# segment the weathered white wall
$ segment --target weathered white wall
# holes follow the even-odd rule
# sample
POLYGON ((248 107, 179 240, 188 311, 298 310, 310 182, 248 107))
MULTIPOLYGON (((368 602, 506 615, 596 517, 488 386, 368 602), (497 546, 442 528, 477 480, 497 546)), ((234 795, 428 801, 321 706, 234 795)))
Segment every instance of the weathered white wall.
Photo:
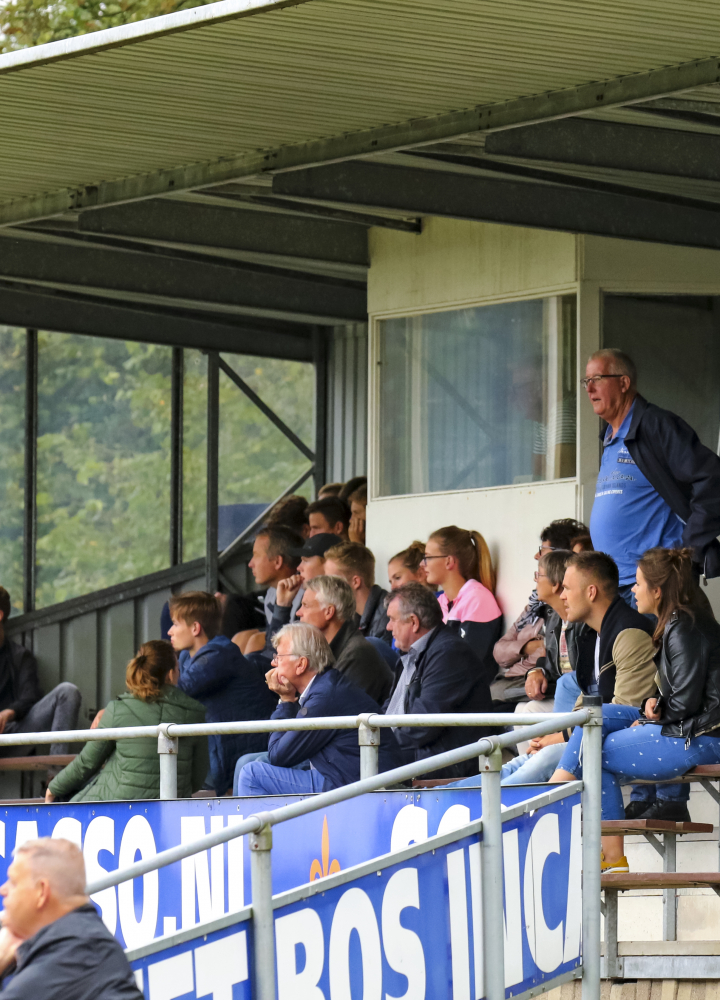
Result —
POLYGON ((440 493, 376 500, 369 505, 367 526, 368 544, 377 557, 376 581, 387 588, 387 561, 416 538, 425 541, 433 530, 451 524, 480 531, 486 538, 498 570, 497 597, 508 624, 518 615, 533 587, 533 576, 536 566, 533 556, 539 546, 539 533, 546 524, 558 517, 574 517, 577 491, 574 481, 567 480, 554 483, 503 487, 465 492, 440 493))

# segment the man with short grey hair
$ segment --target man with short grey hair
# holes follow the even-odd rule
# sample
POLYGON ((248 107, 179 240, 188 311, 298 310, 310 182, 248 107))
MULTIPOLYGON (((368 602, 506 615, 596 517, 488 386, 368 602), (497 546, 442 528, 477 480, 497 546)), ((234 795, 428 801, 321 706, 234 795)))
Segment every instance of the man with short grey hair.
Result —
MULTIPOLYGON (((648 402, 637 390, 637 370, 631 358, 620 350, 609 348, 595 352, 589 359, 583 384, 595 413, 607 423, 601 433, 602 455, 589 528, 594 548, 611 556, 619 568, 619 594, 631 607, 636 607, 632 587, 635 582, 637 562, 646 550, 654 547, 673 548, 681 545, 693 549, 693 562, 697 576, 720 577, 720 458, 701 443, 695 431, 675 414, 648 402)), ((689 784, 669 785, 634 785, 626 812, 626 819, 688 821, 689 784)))
POLYGON ((329 644, 335 658, 335 669, 352 683, 364 691, 380 705, 386 699, 393 685, 393 675, 392 670, 374 646, 362 634, 355 623, 355 601, 352 589, 346 581, 339 577, 323 575, 308 581, 297 616, 301 621, 314 625, 322 632, 329 644))
POLYGON ((27 842, 15 850, 7 881, 0 889, 4 904, 0 945, 0 977, 13 976, 2 991, 2 996, 14 1000, 108 1000, 143 1000, 120 944, 107 930, 85 891, 85 867, 82 853, 76 845, 64 839, 43 838, 27 842))
MULTIPOLYGON (((276 650, 267 684, 281 697, 272 719, 345 716, 380 712, 379 704, 333 669, 333 654, 321 630, 304 621, 286 626, 272 639, 276 650)), ((327 790, 358 780, 360 776, 360 759, 357 730, 276 731, 270 735, 268 761, 256 760, 245 764, 236 776, 236 795, 302 794, 327 790), (297 769, 304 761, 309 761, 310 769, 297 769)), ((401 760, 394 736, 383 734, 380 756, 380 771, 398 766, 401 760)))
POLYGON ((709 578, 720 576, 720 458, 700 442, 695 431, 678 416, 647 401, 637 390, 637 371, 632 359, 620 350, 609 348, 595 352, 589 359, 583 384, 595 413, 608 424, 601 433, 603 451, 590 524, 593 547, 610 555, 619 566, 621 595, 632 604, 630 589, 634 582, 637 561, 647 549, 658 546, 668 548, 682 545, 693 549, 696 571, 709 578))
MULTIPOLYGON (((392 633, 397 647, 403 652, 393 691, 383 709, 386 715, 491 712, 492 706, 489 688, 482 675, 482 664, 468 643, 443 623, 440 605, 431 591, 420 583, 410 582, 391 592, 386 599, 389 620, 388 628, 392 633)), ((401 728, 395 730, 399 744, 413 760, 419 760, 472 742, 495 730, 466 727, 401 728)), ((477 773, 477 758, 434 773, 432 777, 463 777, 477 773)))

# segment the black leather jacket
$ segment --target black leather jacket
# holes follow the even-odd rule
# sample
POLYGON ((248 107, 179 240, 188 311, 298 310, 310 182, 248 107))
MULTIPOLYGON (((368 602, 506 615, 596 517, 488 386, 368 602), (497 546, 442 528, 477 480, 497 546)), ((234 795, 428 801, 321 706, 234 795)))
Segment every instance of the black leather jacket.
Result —
POLYGON ((704 610, 698 610, 693 617, 684 611, 675 612, 666 625, 658 661, 658 684, 660 696, 656 709, 660 714, 663 736, 691 738, 715 731, 715 735, 720 735, 720 624, 704 610))

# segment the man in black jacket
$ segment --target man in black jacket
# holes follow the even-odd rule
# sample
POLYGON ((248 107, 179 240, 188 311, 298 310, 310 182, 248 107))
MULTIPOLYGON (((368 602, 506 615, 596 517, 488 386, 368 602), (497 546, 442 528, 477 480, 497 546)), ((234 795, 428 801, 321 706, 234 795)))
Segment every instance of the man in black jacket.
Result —
POLYGON ((695 570, 709 578, 720 575, 720 458, 700 442, 694 430, 679 417, 650 403, 637 393, 637 375, 634 363, 625 353, 609 348, 591 355, 583 382, 595 413, 609 425, 602 433, 603 454, 590 525, 593 547, 610 554, 619 566, 621 594, 630 602, 629 588, 634 581, 636 563, 645 550, 655 546, 673 547, 681 543, 693 549, 695 570))
MULTIPOLYGON (((415 582, 402 585, 387 597, 388 625, 397 646, 404 653, 397 668, 393 690, 382 711, 388 715, 450 713, 486 713, 492 710, 490 690, 482 675, 482 664, 468 643, 442 622, 442 612, 436 598, 427 587, 415 582)), ((407 752, 410 760, 420 760, 470 743, 495 731, 487 728, 457 727, 439 728, 401 727, 394 731, 398 742, 407 752)), ((431 774, 432 778, 461 777, 477 773, 477 758, 431 774)))
POLYGON ((8 1000, 101 1000, 141 1000, 141 995, 120 944, 109 932, 85 892, 85 869, 81 849, 67 840, 44 838, 27 842, 15 850, 14 859, 8 870, 8 880, 0 889, 3 900, 3 927, 0 933, 0 975, 3 981, 2 997, 8 1000))
MULTIPOLYGON (((71 730, 76 728, 82 695, 76 685, 66 682, 59 684, 44 698, 39 683, 37 662, 33 653, 23 646, 10 640, 5 633, 5 623, 10 614, 11 602, 9 592, 0 586, 0 733, 26 733, 71 730)), ((0 750, 0 755, 6 756, 23 755, 33 751, 35 747, 5 747, 0 750)), ((53 743, 48 750, 52 754, 68 754, 68 745, 63 743, 53 743)), ((47 752, 43 746, 39 752, 47 752)))

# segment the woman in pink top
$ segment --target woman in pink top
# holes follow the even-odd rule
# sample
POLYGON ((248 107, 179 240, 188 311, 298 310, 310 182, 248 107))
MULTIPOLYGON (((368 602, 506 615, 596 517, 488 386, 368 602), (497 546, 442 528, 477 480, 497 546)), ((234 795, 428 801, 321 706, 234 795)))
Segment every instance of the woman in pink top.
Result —
POLYGON ((491 557, 485 540, 479 532, 465 530, 453 525, 434 531, 426 544, 425 557, 428 584, 434 587, 442 587, 443 593, 438 597, 443 613, 443 621, 468 641, 482 662, 483 671, 489 684, 498 670, 491 654, 495 643, 502 633, 502 614, 494 595, 496 579, 491 557))

